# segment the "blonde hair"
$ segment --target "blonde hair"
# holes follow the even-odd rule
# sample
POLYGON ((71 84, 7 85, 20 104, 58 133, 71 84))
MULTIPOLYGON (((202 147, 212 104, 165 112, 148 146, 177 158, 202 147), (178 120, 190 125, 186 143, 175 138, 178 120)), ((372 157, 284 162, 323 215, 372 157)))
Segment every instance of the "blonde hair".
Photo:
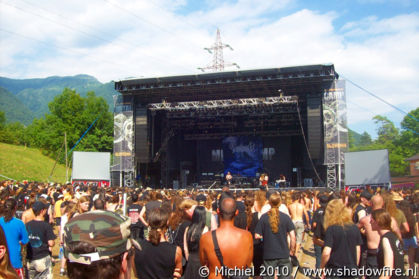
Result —
POLYGON ((383 199, 384 203, 384 207, 387 212, 393 217, 396 218, 398 209, 397 208, 395 201, 393 199, 392 195, 389 193, 384 193, 386 194, 382 194, 383 199))
POLYGON ((276 193, 274 193, 270 196, 269 201, 269 205, 270 203, 271 207, 270 211, 268 213, 270 226, 273 233, 277 233, 279 229, 280 219, 279 207, 281 203, 281 198, 280 194, 276 193))
POLYGON ((180 203, 179 207, 181 210, 185 210, 189 209, 193 206, 198 204, 197 201, 190 199, 186 199, 184 200, 180 203))
POLYGON ((326 231, 328 227, 329 227, 333 225, 343 226, 349 224, 353 224, 351 216, 351 210, 345 206, 341 199, 335 199, 331 201, 330 201, 327 206, 326 208, 324 220, 324 227, 326 231))
POLYGON ((259 212, 264 205, 266 201, 266 192, 261 190, 260 190, 255 193, 255 199, 254 201, 256 210, 259 212))
POLYGON ((90 200, 88 196, 81 196, 77 203, 77 209, 78 213, 82 214, 83 212, 84 214, 83 210, 82 210, 80 205, 85 202, 90 202, 90 200))

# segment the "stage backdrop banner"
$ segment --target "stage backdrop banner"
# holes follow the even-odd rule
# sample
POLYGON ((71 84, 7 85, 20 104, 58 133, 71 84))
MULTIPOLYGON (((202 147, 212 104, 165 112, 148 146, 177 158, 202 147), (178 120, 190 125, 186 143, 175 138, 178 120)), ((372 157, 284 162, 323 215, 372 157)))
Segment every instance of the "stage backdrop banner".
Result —
POLYGON ((324 130, 324 158, 325 164, 333 164, 344 163, 344 152, 347 152, 348 148, 348 138, 347 115, 345 89, 345 80, 335 80, 329 89, 325 90, 323 97, 323 108, 324 130))
POLYGON ((134 155, 134 132, 133 117, 132 100, 131 96, 124 96, 118 95, 115 100, 114 113, 114 164, 112 168, 113 171, 132 171, 134 168, 134 163, 133 159, 134 155))
POLYGON ((251 136, 231 136, 223 139, 222 143, 223 147, 224 165, 225 175, 228 171, 235 175, 240 175, 246 177, 255 177, 257 172, 263 171, 263 145, 261 137, 251 136))

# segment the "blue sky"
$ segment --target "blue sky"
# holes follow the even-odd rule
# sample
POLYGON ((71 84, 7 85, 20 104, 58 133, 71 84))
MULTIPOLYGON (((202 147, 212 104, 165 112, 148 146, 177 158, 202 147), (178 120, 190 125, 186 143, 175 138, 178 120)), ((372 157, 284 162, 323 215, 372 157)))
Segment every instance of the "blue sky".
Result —
MULTIPOLYGON (((333 63, 338 73, 405 111, 409 111, 419 106, 419 1, 409 0, 344 0, 338 1, 266 0, 208 1, 182 0, 85 0, 62 1, 43 0, 1 0, 0 5, 0 76, 15 78, 31 78, 61 75, 89 74, 104 82, 132 77, 144 77, 199 73, 198 67, 210 65, 212 57, 202 49, 214 44, 216 28, 220 28, 222 40, 233 47, 235 51, 225 50, 224 54, 225 62, 237 62, 243 70, 252 69, 326 63, 333 63)), ((372 121, 373 116, 379 114, 387 116, 398 125, 404 115, 347 82, 348 121, 349 127, 358 132, 366 131, 375 136, 376 125, 372 121)))

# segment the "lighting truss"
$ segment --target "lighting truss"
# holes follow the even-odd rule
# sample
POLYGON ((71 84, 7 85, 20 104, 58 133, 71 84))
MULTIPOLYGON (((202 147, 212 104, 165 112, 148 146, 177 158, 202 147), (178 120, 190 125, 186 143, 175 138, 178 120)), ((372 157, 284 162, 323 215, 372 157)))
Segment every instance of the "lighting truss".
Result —
POLYGON ((297 104, 298 100, 298 96, 272 96, 274 97, 253 98, 231 99, 200 101, 179 102, 175 102, 171 103, 169 102, 155 103, 149 104, 148 108, 153 111, 157 110, 180 111, 190 110, 209 109, 215 109, 219 108, 226 109, 234 107, 243 107, 265 105, 269 105, 269 106, 281 104, 297 104))

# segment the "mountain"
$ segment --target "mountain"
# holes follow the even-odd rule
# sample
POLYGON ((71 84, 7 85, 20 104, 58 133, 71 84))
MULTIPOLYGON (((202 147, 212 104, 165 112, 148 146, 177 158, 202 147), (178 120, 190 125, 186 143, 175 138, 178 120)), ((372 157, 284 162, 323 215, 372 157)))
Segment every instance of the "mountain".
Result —
MULTIPOLYGON (((65 88, 69 88, 84 96, 90 91, 94 91, 97 96, 101 96, 108 102, 110 109, 113 109, 113 95, 118 94, 114 89, 113 82, 103 84, 94 77, 87 75, 78 75, 74 76, 67 76, 63 77, 55 76, 45 78, 23 79, 13 79, 4 77, 0 77, 0 87, 4 88, 15 97, 14 102, 19 101, 21 105, 25 106, 26 110, 19 109, 27 112, 27 116, 6 113, 6 118, 8 122, 19 121, 26 124, 31 123, 33 119, 42 117, 49 112, 48 103, 52 101, 56 95, 61 94, 65 88)), ((7 100, 1 100, 1 103, 7 103, 10 98, 10 93, 7 100)), ((6 111, 3 107, 0 110, 6 111)))
POLYGON ((33 121, 34 115, 31 110, 24 105, 17 97, 7 90, 1 87, 0 88, 0 111, 4 111, 7 122, 19 121, 26 125, 28 125, 33 121))
POLYGON ((360 140, 362 135, 350 129, 349 128, 349 133, 350 133, 354 141, 354 145, 358 146, 360 144, 360 140))

